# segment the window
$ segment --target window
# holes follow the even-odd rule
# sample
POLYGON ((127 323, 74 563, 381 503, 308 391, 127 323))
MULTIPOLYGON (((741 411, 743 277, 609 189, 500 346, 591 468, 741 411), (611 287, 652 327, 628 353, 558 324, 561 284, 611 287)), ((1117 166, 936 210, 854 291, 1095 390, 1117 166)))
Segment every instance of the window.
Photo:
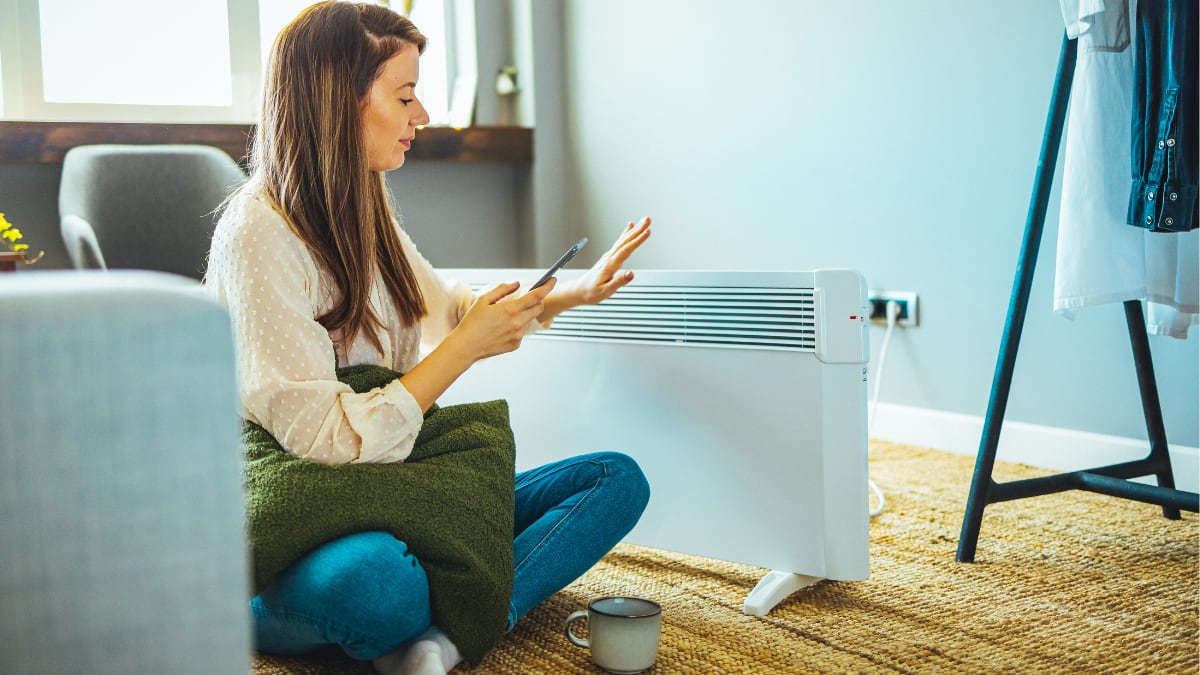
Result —
MULTIPOLYGON (((312 0, 113 0, 0 0, 0 116, 6 119, 147 122, 248 123, 256 120, 264 61, 276 33, 312 0)), ((432 124, 449 124, 453 79, 474 81, 474 41, 471 3, 460 0, 410 0, 411 18, 428 38, 418 94, 429 110, 432 124), (455 53, 464 43, 470 46, 469 59, 455 53), (458 71, 456 64, 471 65, 458 71)))

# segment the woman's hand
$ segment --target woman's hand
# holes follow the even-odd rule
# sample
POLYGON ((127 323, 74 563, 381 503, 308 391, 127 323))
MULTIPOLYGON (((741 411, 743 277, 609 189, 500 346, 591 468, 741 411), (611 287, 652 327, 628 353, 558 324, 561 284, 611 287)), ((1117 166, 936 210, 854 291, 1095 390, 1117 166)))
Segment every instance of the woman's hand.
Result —
POLYGON ((516 282, 501 284, 479 296, 447 338, 466 348, 475 360, 513 351, 519 347, 523 338, 527 333, 531 322, 544 312, 544 302, 555 286, 555 279, 551 280, 530 292, 519 293, 520 284, 516 282))
POLYGON ((555 287, 555 280, 551 279, 539 288, 519 294, 520 283, 501 284, 478 297, 449 335, 428 355, 401 377, 401 381, 422 409, 426 410, 448 389, 451 384, 479 359, 512 351, 518 348, 532 321, 545 311, 545 298, 555 287))
POLYGON ((639 221, 628 223, 614 244, 587 272, 547 298, 545 311, 537 317, 544 324, 566 309, 583 304, 597 304, 608 298, 634 278, 633 272, 621 269, 632 253, 648 239, 651 233, 651 219, 646 217, 639 221))
POLYGON ((615 292, 633 279, 633 272, 621 269, 632 253, 648 239, 651 233, 651 219, 646 217, 636 223, 630 221, 612 247, 582 276, 574 280, 575 289, 580 295, 578 304, 596 304, 612 296, 615 292))

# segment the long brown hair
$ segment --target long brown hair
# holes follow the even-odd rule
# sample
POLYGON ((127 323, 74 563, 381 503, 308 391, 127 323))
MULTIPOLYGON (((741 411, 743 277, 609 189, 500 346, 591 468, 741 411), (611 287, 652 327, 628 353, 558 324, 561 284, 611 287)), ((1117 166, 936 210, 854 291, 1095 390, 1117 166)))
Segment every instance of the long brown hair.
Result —
POLYGON ((384 324, 370 303, 370 287, 378 268, 402 321, 414 325, 426 312, 425 303, 400 241, 382 172, 370 171, 363 136, 360 106, 384 62, 409 44, 424 52, 426 39, 407 18, 378 5, 330 1, 309 6, 279 33, 272 47, 264 84, 261 116, 251 154, 251 167, 264 191, 341 291, 331 310, 316 319, 348 345, 362 331, 380 349, 379 331, 384 324))

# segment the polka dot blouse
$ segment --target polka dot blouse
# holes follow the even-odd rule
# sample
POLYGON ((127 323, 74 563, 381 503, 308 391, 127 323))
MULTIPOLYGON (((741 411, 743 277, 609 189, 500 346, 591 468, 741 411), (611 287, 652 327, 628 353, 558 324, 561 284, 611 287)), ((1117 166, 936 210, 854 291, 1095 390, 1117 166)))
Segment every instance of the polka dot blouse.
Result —
POLYGON ((418 362, 423 336, 429 349, 449 333, 475 299, 468 286, 441 278, 401 229, 402 243, 425 299, 429 314, 416 326, 402 326, 381 278, 377 275, 371 291, 371 303, 385 325, 379 351, 361 334, 345 348, 315 319, 330 310, 339 291, 265 198, 249 189, 234 197, 220 220, 213 237, 205 283, 207 292, 230 310, 237 355, 240 414, 264 427, 292 454, 323 463, 398 462, 409 456, 424 417, 422 409, 399 381, 360 395, 336 379, 335 365, 375 364, 405 373, 418 362))

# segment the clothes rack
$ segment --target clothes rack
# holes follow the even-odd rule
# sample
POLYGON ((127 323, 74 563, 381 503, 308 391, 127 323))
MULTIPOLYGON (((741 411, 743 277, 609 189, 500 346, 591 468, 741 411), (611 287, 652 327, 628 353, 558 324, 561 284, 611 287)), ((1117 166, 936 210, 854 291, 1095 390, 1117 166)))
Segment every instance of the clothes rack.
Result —
POLYGON ((1123 303, 1149 441, 1149 454, 1143 459, 1083 470, 997 484, 992 475, 1012 380, 1014 366, 1028 303, 1064 126, 1076 62, 1077 41, 1064 34, 1021 250, 1017 265, 975 467, 955 558, 960 562, 974 562, 984 509, 988 504, 1072 490, 1083 490, 1162 506, 1165 518, 1180 519, 1180 510, 1200 512, 1200 495, 1175 488, 1141 302, 1133 299, 1123 303), (1154 475, 1158 485, 1147 485, 1130 479, 1154 475))

